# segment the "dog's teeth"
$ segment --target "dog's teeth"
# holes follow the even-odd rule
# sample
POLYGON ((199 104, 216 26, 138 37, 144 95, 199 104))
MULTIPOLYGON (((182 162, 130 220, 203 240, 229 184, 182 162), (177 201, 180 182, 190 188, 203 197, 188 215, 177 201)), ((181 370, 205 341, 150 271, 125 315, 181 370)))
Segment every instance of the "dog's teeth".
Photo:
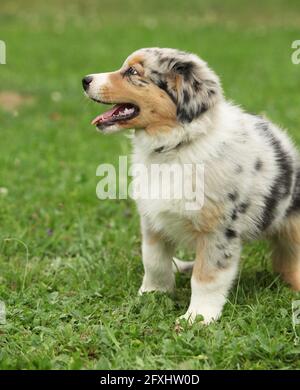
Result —
POLYGON ((132 113, 133 113, 134 109, 133 108, 127 109, 129 108, 125 108, 124 112, 121 114, 125 115, 128 115, 132 113))
POLYGON ((135 111, 134 110, 133 108, 127 109, 129 108, 125 108, 124 111, 120 111, 116 116, 126 116, 131 114, 135 111))
POLYGON ((127 116, 133 113, 134 113, 134 108, 126 108, 122 111, 119 111, 119 112, 113 115, 113 117, 117 117, 115 118, 120 117, 127 116))

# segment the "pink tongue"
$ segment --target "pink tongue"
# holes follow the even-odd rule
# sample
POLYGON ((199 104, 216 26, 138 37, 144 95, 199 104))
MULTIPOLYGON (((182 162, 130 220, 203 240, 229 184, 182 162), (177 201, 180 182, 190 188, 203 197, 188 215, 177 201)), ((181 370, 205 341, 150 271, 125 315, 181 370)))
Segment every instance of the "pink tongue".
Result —
POLYGON ((106 112, 102 114, 97 116, 91 123, 93 125, 104 122, 110 119, 113 115, 118 113, 118 111, 124 106, 122 105, 115 105, 113 108, 106 112))

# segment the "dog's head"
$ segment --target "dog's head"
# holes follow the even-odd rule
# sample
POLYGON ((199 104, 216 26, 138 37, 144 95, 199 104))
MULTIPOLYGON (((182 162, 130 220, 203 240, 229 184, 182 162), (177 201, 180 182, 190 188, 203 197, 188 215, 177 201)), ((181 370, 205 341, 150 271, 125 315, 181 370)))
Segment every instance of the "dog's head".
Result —
POLYGON ((184 123, 189 123, 198 118, 213 107, 222 98, 222 91, 219 80, 215 73, 196 55, 172 49, 154 48, 147 48, 136 51, 128 57, 120 69, 114 72, 93 74, 86 76, 83 80, 83 85, 86 95, 98 103, 109 104, 115 104, 110 110, 96 117, 92 123, 104 132, 113 132, 129 128, 144 129, 150 132, 158 130, 167 130, 184 123))

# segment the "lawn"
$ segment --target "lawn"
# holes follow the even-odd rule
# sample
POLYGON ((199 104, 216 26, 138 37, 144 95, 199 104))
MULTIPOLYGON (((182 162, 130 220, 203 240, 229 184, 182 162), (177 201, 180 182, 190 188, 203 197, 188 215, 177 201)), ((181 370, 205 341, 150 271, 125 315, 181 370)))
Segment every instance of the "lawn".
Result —
POLYGON ((174 47, 194 52, 206 59, 221 77, 226 96, 242 105, 250 112, 263 113, 287 129, 295 141, 300 145, 300 66, 291 63, 292 42, 300 38, 300 1, 218 1, 140 0, 128 1, 64 0, 42 1, 1 0, 0 21, 0 39, 7 43, 7 65, 0 65, 0 299, 6 306, 7 322, 0 326, 0 369, 300 369, 300 326, 292 327, 292 301, 300 299, 300 295, 292 292, 270 271, 270 250, 264 242, 245 246, 239 278, 233 289, 221 320, 207 327, 196 324, 181 331, 175 327, 175 319, 186 311, 190 293, 188 277, 179 276, 175 296, 152 294, 141 297, 136 296, 143 274, 141 261, 139 221, 134 203, 130 200, 98 200, 95 191, 97 183, 96 168, 101 163, 117 164, 119 155, 130 155, 130 140, 123 134, 101 137, 88 122, 99 113, 99 107, 82 95, 81 78, 86 74, 118 68, 127 55, 137 48, 151 46, 174 47))

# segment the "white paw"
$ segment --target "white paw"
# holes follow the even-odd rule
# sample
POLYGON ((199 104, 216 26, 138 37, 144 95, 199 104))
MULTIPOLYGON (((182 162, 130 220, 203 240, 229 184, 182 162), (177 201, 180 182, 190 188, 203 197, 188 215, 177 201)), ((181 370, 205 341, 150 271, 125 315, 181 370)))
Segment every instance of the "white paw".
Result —
POLYGON ((212 322, 216 321, 221 315, 221 310, 218 308, 206 307, 202 307, 204 308, 191 309, 190 307, 184 315, 180 316, 178 320, 185 320, 190 324, 192 324, 197 318, 197 316, 201 316, 203 318, 200 322, 206 325, 210 324, 212 322))
POLYGON ((174 286, 173 284, 168 286, 161 287, 150 285, 146 285, 142 284, 142 285, 138 291, 138 295, 140 296, 144 294, 145 293, 155 292, 172 293, 174 290, 174 286))
POLYGON ((149 293, 152 292, 157 291, 156 288, 152 287, 152 288, 150 287, 146 288, 148 287, 144 287, 143 285, 139 288, 138 293, 138 295, 141 296, 145 293, 149 293))

